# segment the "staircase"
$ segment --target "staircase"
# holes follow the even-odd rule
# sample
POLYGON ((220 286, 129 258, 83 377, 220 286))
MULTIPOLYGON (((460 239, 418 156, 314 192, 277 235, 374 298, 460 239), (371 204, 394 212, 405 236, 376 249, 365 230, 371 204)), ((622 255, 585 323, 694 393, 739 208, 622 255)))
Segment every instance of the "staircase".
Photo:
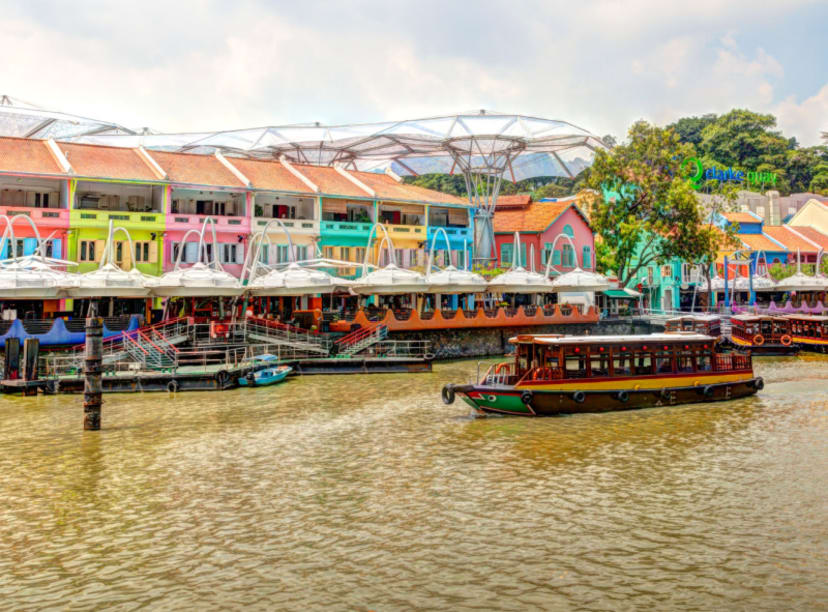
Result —
MULTIPOLYGON (((128 358, 141 364, 149 369, 160 369, 171 367, 175 362, 175 357, 178 351, 177 346, 189 340, 190 334, 190 321, 186 318, 179 318, 161 322, 155 325, 147 326, 135 330, 123 332, 104 341, 102 360, 103 365, 113 364, 128 358)), ((79 368, 83 367, 84 345, 79 345, 74 348, 73 353, 79 368)))
POLYGON ((291 348, 295 351, 318 355, 328 355, 330 351, 330 342, 326 337, 271 320, 249 317, 244 321, 244 337, 247 342, 253 340, 257 342, 291 348))
POLYGON ((378 323, 363 327, 358 329, 337 340, 336 344, 339 354, 355 355, 373 345, 386 339, 388 335, 388 329, 386 325, 378 323))

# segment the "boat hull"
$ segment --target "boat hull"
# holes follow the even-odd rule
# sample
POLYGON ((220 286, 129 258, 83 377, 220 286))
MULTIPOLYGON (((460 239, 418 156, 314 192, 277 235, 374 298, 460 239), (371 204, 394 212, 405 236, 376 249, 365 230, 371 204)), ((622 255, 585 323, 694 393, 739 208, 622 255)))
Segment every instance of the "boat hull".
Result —
POLYGON ((800 346, 794 341, 787 345, 779 343, 771 343, 767 342, 761 345, 755 345, 738 338, 731 338, 732 345, 741 350, 750 350, 752 355, 757 356, 791 356, 800 353, 800 346))
POLYGON ((796 346, 803 351, 810 352, 820 353, 824 354, 828 353, 828 341, 824 340, 819 340, 812 338, 794 336, 793 340, 796 346))
POLYGON ((553 416, 563 414, 595 413, 663 406, 730 400, 752 395, 762 388, 764 383, 761 377, 751 377, 738 380, 695 385, 642 389, 592 389, 574 390, 568 389, 544 390, 515 387, 495 387, 480 385, 463 385, 450 387, 452 391, 480 413, 526 416, 553 416))

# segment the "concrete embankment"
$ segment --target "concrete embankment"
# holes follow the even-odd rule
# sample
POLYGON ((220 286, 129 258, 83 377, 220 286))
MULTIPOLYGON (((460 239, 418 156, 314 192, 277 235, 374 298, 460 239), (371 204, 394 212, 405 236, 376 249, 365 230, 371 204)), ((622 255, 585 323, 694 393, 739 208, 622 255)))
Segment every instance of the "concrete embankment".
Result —
POLYGON ((663 326, 652 324, 644 320, 617 320, 586 324, 559 324, 543 326, 520 327, 480 328, 465 330, 434 330, 418 332, 394 332, 391 337, 396 340, 424 340, 430 342, 430 352, 438 359, 451 359, 500 355, 512 351, 512 345, 507 341, 513 336, 525 334, 605 335, 644 334, 663 331, 663 326))

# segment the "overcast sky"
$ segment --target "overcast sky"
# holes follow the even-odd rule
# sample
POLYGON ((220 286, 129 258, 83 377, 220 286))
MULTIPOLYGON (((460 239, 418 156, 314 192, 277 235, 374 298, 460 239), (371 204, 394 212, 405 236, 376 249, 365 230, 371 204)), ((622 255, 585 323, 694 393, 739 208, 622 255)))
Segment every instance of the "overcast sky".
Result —
POLYGON ((828 130, 828 46, 825 39, 828 1, 696 0, 692 2, 508 0, 331 1, 293 0, 287 2, 184 0, 100 1, 0 0, 0 92, 52 109, 163 131, 197 131, 305 122, 340 123, 411 118, 482 108, 567 120, 599 134, 623 135, 632 121, 642 118, 662 124, 681 116, 720 113, 737 106, 776 114, 785 133, 796 136, 802 144, 817 144, 821 130, 828 130))

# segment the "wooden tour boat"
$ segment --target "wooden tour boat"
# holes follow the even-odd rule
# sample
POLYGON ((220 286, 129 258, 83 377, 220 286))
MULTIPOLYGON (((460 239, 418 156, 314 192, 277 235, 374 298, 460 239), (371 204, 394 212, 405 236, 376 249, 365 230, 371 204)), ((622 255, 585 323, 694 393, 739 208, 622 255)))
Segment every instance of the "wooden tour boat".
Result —
POLYGON ((799 347, 794 341, 790 322, 786 317, 780 316, 742 314, 731 317, 731 342, 738 348, 750 349, 752 355, 765 356, 778 356, 795 355, 800 351, 799 347))
POLYGON ((661 334, 625 336, 592 336, 522 335, 510 340, 516 347, 514 360, 493 365, 476 384, 444 386, 441 399, 447 404, 453 403, 456 394, 480 413, 494 413, 525 416, 543 416, 573 413, 599 412, 733 399, 753 394, 764 387, 763 378, 754 376, 750 354, 720 352, 715 338, 693 333, 665 333, 661 334))
POLYGON ((808 315, 803 315, 789 315, 785 317, 790 323, 793 342, 805 351, 813 352, 828 353, 828 316, 808 315))
POLYGON ((721 335, 721 318, 717 315, 700 314, 696 315, 685 315, 667 320, 665 324, 665 331, 670 332, 693 332, 719 339, 721 335))

